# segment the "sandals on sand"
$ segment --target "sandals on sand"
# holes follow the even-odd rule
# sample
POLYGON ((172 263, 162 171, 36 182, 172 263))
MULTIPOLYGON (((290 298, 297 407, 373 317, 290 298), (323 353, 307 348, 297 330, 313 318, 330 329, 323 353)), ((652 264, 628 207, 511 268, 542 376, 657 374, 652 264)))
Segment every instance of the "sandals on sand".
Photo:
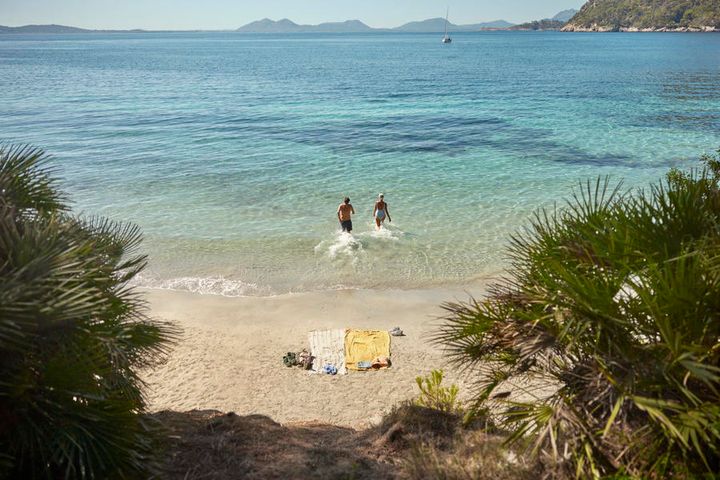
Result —
POLYGON ((313 358, 307 350, 303 349, 297 356, 298 364, 302 369, 307 370, 311 369, 313 358))
POLYGON ((389 331, 390 335, 395 336, 405 336, 405 335, 402 330, 398 327, 397 326, 395 327, 389 331))
POLYGON ((287 353, 283 358, 283 363, 286 367, 290 367, 294 366, 298 364, 297 355, 293 352, 287 352, 287 353))
POLYGON ((283 358, 283 362, 286 367, 300 366, 302 369, 307 370, 311 368, 313 358, 307 350, 303 349, 300 353, 288 352, 283 358))

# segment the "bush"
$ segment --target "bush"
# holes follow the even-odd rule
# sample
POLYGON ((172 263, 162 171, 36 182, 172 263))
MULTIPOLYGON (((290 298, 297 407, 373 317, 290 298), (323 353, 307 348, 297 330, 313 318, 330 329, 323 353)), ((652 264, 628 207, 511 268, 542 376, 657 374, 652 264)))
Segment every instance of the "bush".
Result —
POLYGON ((146 319, 141 298, 126 283, 145 267, 145 257, 134 252, 142 237, 136 226, 115 223, 101 218, 79 218, 72 216, 41 150, 28 147, 0 146, 0 453, 0 477, 23 478, 72 478, 145 477, 151 464, 152 429, 142 417, 145 405, 137 370, 160 358, 177 332, 171 326, 146 319))
POLYGON ((457 385, 453 384, 449 387, 443 386, 442 382, 444 374, 442 370, 433 370, 430 375, 424 377, 416 376, 416 382, 420 390, 420 394, 415 401, 416 405, 444 412, 453 413, 461 411, 461 405, 457 398, 459 391, 457 385))
POLYGON ((504 428, 512 432, 511 441, 534 436, 536 451, 548 455, 570 475, 593 479, 608 475, 648 478, 711 476, 720 469, 720 166, 717 156, 705 156, 706 169, 688 173, 672 172, 666 180, 643 191, 621 192, 619 186, 611 189, 607 180, 588 183, 560 210, 537 212, 529 226, 511 240, 509 277, 495 284, 484 301, 445 305, 448 321, 434 339, 449 348, 455 361, 466 366, 483 366, 482 391, 476 398, 477 404, 497 408, 504 428), (506 380, 526 381, 533 378, 547 386, 545 393, 536 393, 534 399, 518 401, 497 392, 506 380))

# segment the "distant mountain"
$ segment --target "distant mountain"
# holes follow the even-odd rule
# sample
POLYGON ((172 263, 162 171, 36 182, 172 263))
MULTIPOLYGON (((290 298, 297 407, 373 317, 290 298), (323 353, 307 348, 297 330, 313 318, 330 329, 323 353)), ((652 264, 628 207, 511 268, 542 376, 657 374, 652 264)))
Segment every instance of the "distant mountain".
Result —
POLYGON ((301 31, 301 26, 288 19, 282 19, 278 21, 274 21, 265 17, 264 19, 247 24, 237 29, 238 32, 259 33, 292 33, 301 31))
POLYGON ((562 30, 566 31, 720 31, 720 0, 590 0, 581 9, 568 23, 562 30))
MULTIPOLYGON (((410 22, 398 27, 393 28, 392 30, 400 32, 444 32, 446 20, 438 17, 421 21, 416 21, 410 22)), ((455 31, 457 26, 449 22, 448 28, 455 31)))
POLYGON ((51 25, 28 25, 17 27, 0 26, 0 33, 16 33, 39 34, 56 34, 79 33, 88 33, 93 31, 74 27, 53 24, 51 25))
POLYGON ((534 31, 561 30, 566 23, 565 21, 554 20, 548 19, 543 19, 513 26, 508 28, 508 30, 530 30, 534 31))
MULTIPOLYGON (((252 33, 357 33, 380 31, 409 32, 419 32, 426 33, 443 32, 445 28, 445 18, 435 18, 422 21, 412 22, 390 29, 379 29, 370 27, 359 20, 350 20, 343 22, 322 23, 318 25, 299 25, 287 19, 276 21, 266 18, 237 28, 237 32, 252 33)), ((453 32, 460 32, 479 31, 485 29, 502 29, 514 25, 503 20, 467 25, 448 24, 448 29, 453 32)))
POLYGON ((549 20, 553 20, 563 22, 567 22, 579 11, 575 9, 568 9, 562 11, 558 13, 549 20))
MULTIPOLYGON (((402 32, 429 33, 436 33, 443 32, 445 28, 445 19, 440 17, 419 21, 410 22, 398 27, 392 29, 393 31, 402 32)), ((448 30, 454 32, 465 32, 478 31, 486 29, 503 29, 512 26, 513 24, 504 20, 495 20, 497 21, 486 22, 474 24, 458 25, 452 23, 448 23, 448 30)))
POLYGON ((322 23, 316 26, 317 30, 315 31, 324 32, 336 32, 359 33, 375 30, 359 20, 348 20, 343 22, 334 22, 322 23))
POLYGON ((266 18, 261 20, 250 23, 237 29, 238 32, 251 33, 318 33, 322 32, 333 33, 359 33, 372 31, 375 30, 358 20, 350 20, 343 22, 338 22, 322 23, 318 25, 303 25, 297 24, 287 19, 276 21, 266 18))
POLYGON ((123 33, 147 33, 170 32, 169 30, 161 31, 155 31, 138 29, 126 30, 93 30, 67 26, 51 24, 49 25, 28 25, 17 27, 0 26, 0 34, 74 34, 123 33))
POLYGON ((553 30, 560 30, 564 27, 568 20, 572 18, 578 11, 574 9, 568 9, 560 12, 553 17, 529 22, 509 27, 508 30, 531 30, 535 31, 542 30, 540 31, 553 30))
POLYGON ((495 20, 497 21, 486 22, 467 26, 478 27, 481 29, 501 29, 510 27, 515 25, 511 23, 504 20, 495 20))

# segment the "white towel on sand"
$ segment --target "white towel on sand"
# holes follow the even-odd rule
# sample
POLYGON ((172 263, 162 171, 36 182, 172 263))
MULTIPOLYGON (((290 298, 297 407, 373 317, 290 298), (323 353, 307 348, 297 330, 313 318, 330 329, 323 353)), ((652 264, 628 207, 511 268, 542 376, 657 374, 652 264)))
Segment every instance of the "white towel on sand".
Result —
POLYGON ((311 355, 314 356, 312 370, 319 373, 322 372, 323 367, 328 364, 334 365, 337 369, 338 374, 346 374, 347 372, 344 353, 346 329, 335 329, 331 330, 325 330, 311 331, 308 335, 311 355))

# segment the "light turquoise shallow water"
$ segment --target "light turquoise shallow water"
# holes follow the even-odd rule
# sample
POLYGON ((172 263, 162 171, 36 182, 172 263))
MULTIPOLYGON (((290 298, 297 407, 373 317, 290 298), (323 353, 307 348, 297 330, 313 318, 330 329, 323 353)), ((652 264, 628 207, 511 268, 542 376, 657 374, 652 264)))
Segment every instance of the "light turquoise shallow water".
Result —
POLYGON ((695 166, 698 155, 720 146, 720 34, 581 34, 496 32, 458 35, 452 45, 441 45, 437 35, 247 35, 226 33, 30 36, 0 35, 0 139, 7 142, 30 142, 51 152, 78 210, 133 221, 143 226, 151 262, 143 284, 233 295, 258 295, 341 287, 420 287, 465 283, 499 271, 504 243, 534 209, 565 197, 579 180, 604 174, 625 179, 626 185, 642 185, 661 176, 671 166, 695 166), (343 195, 349 195, 357 211, 354 239, 338 234, 335 210, 343 195), (394 221, 386 232, 375 233, 370 218, 374 196, 385 191, 394 221))

